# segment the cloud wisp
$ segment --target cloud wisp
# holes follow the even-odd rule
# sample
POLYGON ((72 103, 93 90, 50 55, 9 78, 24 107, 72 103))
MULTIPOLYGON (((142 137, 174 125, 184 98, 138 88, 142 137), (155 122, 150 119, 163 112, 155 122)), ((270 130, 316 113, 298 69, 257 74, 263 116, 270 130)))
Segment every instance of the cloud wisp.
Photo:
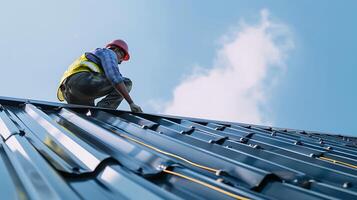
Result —
POLYGON ((249 123, 266 124, 272 124, 273 115, 268 106, 269 92, 275 87, 286 70, 285 62, 289 50, 293 48, 292 34, 286 25, 271 20, 268 10, 265 9, 260 11, 260 21, 256 24, 248 24, 243 21, 231 32, 223 36, 220 42, 221 48, 217 50, 215 58, 213 60, 213 66, 209 69, 202 67, 197 67, 177 85, 173 92, 173 98, 169 101, 162 104, 164 106, 163 113, 168 114, 219 120, 236 121, 249 123))

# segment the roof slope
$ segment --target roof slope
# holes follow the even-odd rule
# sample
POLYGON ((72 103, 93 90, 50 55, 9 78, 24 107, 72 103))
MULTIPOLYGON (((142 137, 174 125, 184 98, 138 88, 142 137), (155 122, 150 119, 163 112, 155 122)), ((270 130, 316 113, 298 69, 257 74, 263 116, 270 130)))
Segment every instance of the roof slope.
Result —
POLYGON ((357 199, 357 151, 356 138, 335 135, 236 123, 158 115, 138 114, 123 111, 1 97, 0 102, 0 186, 2 199, 292 199, 357 199))

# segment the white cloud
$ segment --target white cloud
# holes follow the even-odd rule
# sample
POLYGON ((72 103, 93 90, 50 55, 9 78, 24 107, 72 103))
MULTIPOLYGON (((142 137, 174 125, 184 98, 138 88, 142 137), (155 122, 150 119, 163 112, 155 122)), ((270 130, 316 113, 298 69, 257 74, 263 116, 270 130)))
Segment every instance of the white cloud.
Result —
POLYGON ((222 46, 216 53, 213 66, 208 70, 202 67, 193 69, 191 74, 185 78, 173 91, 173 98, 168 102, 160 102, 161 107, 164 105, 163 113, 168 114, 194 117, 262 124, 268 124, 272 123, 272 115, 267 103, 271 89, 276 85, 286 69, 285 62, 287 53, 289 49, 293 48, 293 44, 289 30, 286 25, 272 21, 267 10, 260 11, 260 22, 257 24, 250 25, 242 21, 236 29, 222 37, 220 43, 222 46))

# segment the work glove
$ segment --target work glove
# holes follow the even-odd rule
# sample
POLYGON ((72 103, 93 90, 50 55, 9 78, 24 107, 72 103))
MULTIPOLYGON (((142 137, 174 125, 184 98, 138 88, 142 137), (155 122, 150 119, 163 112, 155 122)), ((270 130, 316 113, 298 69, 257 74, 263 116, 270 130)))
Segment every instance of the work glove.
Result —
POLYGON ((132 112, 141 113, 143 112, 140 106, 139 106, 134 103, 133 103, 129 104, 129 105, 132 112))

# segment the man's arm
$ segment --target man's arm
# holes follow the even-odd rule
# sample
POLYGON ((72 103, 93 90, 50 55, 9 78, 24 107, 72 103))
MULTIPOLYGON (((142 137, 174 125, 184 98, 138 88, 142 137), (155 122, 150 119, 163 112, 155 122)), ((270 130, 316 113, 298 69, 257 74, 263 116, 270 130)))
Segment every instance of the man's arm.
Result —
POLYGON ((124 82, 120 82, 122 83, 119 83, 115 85, 115 89, 119 92, 128 103, 131 109, 131 111, 136 112, 143 112, 141 108, 137 105, 134 103, 129 94, 125 86, 124 82))
POLYGON ((129 94, 125 86, 124 82, 122 82, 117 84, 116 83, 115 87, 117 91, 121 94, 128 103, 129 104, 134 103, 129 94))

